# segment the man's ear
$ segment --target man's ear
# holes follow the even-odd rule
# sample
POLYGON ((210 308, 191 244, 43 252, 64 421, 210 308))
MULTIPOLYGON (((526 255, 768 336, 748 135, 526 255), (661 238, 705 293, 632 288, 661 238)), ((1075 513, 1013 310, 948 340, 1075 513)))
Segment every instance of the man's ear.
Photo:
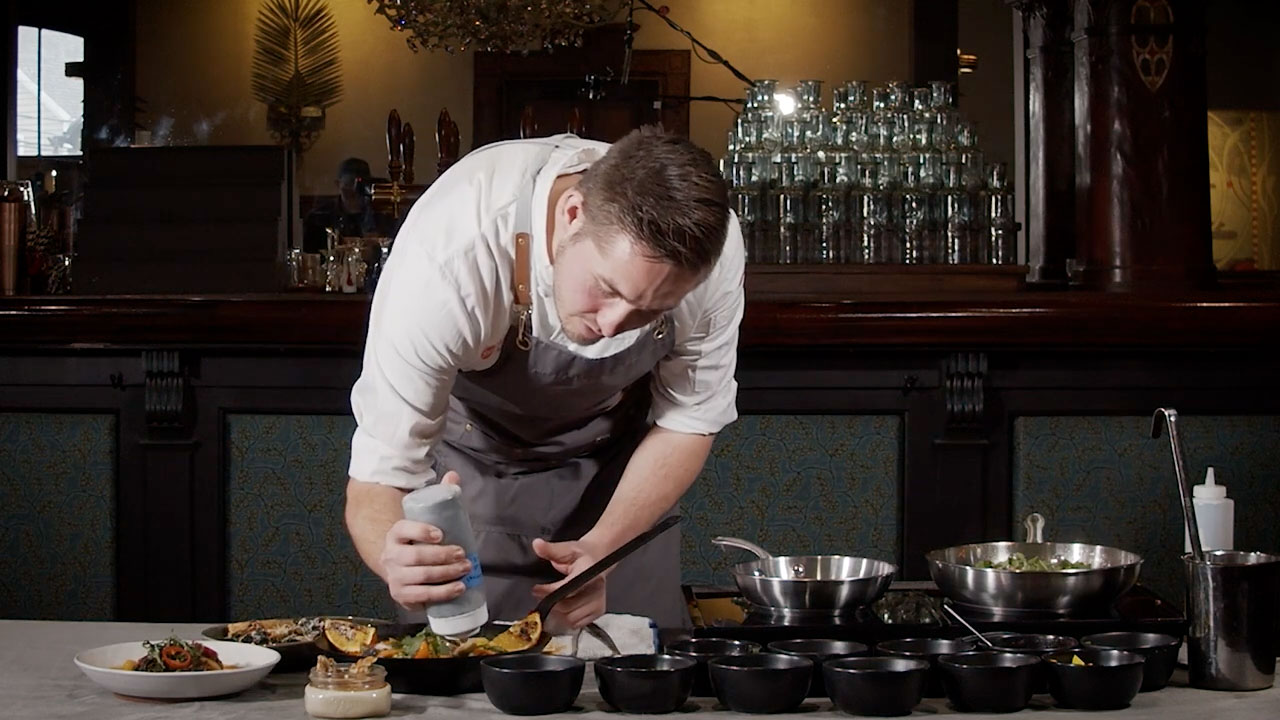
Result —
POLYGON ((568 188, 562 197, 562 205, 568 227, 572 228, 579 224, 585 220, 585 208, 583 194, 575 188, 568 188))

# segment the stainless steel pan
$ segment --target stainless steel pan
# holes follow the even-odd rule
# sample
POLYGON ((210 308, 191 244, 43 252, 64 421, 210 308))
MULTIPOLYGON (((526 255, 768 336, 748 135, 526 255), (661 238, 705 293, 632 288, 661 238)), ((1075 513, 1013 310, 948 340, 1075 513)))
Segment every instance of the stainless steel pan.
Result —
POLYGON ((759 559, 735 564, 731 571, 739 588, 749 602, 766 610, 835 612, 848 610, 875 602, 888 588, 897 567, 890 563, 869 558, 835 555, 774 556, 759 546, 743 539, 728 537, 714 537, 712 542, 723 547, 734 547, 754 553, 759 559))
POLYGON ((1043 543, 1043 517, 1034 513, 1026 519, 1027 542, 995 542, 964 545, 933 551, 926 554, 930 575, 943 595, 958 603, 999 612, 1038 611, 1062 614, 1077 614, 1105 610, 1136 582, 1143 559, 1135 553, 1111 547, 1078 543, 1043 543), (1088 563, 1088 569, 1042 571, 1016 571, 974 567, 982 561, 1006 561, 1014 553, 1021 553, 1028 558, 1059 559, 1088 563))

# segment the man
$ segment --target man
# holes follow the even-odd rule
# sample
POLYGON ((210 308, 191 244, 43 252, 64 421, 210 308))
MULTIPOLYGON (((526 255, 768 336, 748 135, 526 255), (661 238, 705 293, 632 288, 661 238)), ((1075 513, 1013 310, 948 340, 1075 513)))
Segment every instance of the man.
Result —
MULTIPOLYGON (((643 128, 611 146, 568 136, 497 143, 472 152, 447 171, 415 204, 404 223, 373 300, 362 372, 351 393, 355 420, 345 517, 356 548, 369 567, 387 582, 391 596, 410 612, 460 596, 468 566, 458 547, 444 544, 435 528, 403 519, 400 502, 405 492, 436 480, 459 483, 476 534, 490 617, 511 620, 525 616, 542 596, 658 521, 673 508, 704 465, 715 434, 736 418, 736 347, 743 306, 744 246, 736 220, 729 213, 727 189, 710 155, 683 139, 643 128)), ((667 628, 687 625, 688 615, 680 590, 679 535, 673 529, 556 607, 554 626, 583 627, 607 611, 648 615, 667 628)))
POLYGON ((365 186, 373 181, 369 164, 361 158, 352 157, 346 159, 339 165, 336 182, 338 194, 335 198, 318 203, 307 215, 304 222, 303 247, 305 252, 313 253, 328 250, 327 230, 332 227, 340 237, 390 236, 391 224, 387 218, 378 217, 364 191, 365 186))

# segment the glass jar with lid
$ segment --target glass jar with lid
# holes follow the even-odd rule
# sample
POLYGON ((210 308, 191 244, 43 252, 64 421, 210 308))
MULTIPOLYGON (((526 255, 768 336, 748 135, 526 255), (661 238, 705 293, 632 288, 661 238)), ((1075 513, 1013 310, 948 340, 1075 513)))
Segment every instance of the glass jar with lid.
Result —
POLYGON ((380 665, 360 663, 348 664, 329 662, 319 662, 309 673, 309 682, 304 691, 305 711, 314 718, 363 718, 387 716, 390 712, 392 703, 392 691, 386 680, 386 669, 380 665))

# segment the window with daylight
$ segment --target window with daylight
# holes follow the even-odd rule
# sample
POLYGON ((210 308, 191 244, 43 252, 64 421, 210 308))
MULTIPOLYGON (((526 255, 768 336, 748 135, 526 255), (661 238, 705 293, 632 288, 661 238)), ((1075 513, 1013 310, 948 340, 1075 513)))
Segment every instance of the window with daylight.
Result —
POLYGON ((84 62, 84 38, 57 31, 21 25, 18 29, 17 99, 16 143, 18 156, 64 156, 81 154, 81 141, 83 122, 84 83, 81 77, 68 77, 68 64, 84 62))

